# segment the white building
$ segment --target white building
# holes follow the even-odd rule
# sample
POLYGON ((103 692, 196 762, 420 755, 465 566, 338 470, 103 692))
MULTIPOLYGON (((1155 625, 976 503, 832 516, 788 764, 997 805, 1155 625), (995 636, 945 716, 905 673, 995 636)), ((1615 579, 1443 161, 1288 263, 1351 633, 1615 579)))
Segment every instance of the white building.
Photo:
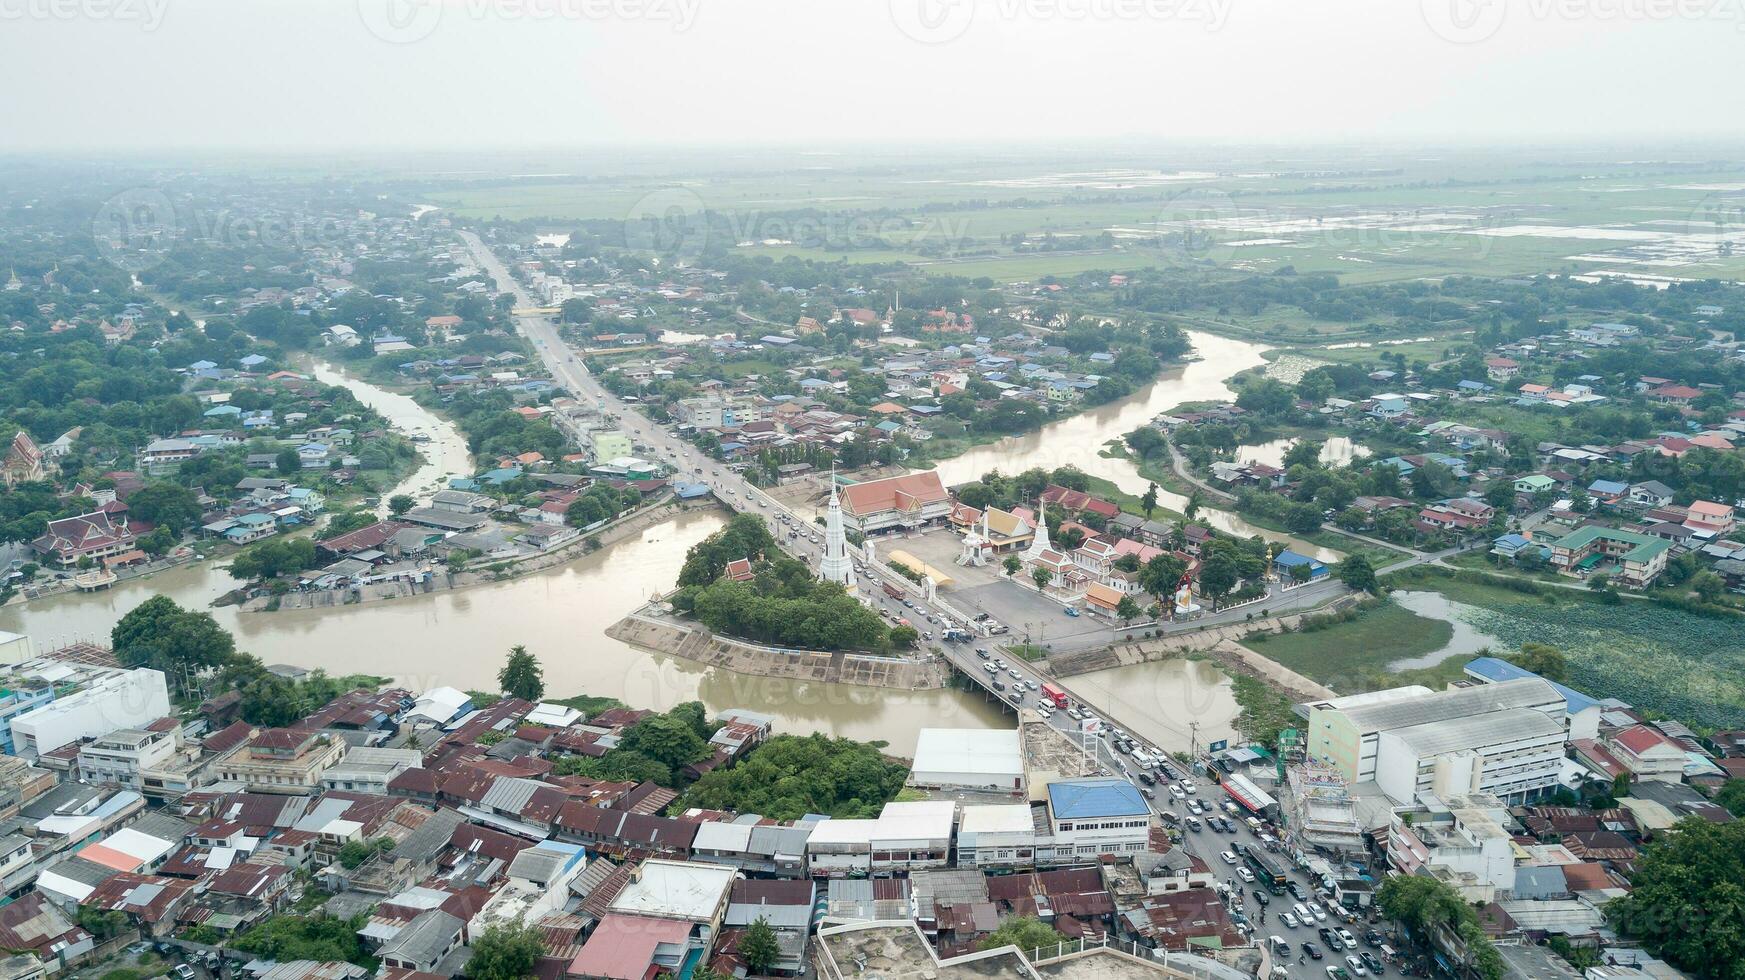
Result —
POLYGON ((913 786, 934 789, 960 789, 1021 793, 1024 785, 1024 767, 1019 732, 1014 730, 921 729, 918 735, 909 782, 913 786))
POLYGON ((178 757, 178 732, 130 728, 116 730, 81 747, 77 759, 79 780, 90 783, 114 783, 136 790, 143 789, 143 773, 149 770, 161 770, 169 767, 178 757))
POLYGON ((1417 820, 1410 824, 1395 816, 1388 835, 1388 857, 1392 866, 1407 874, 1425 874, 1439 879, 1457 891, 1466 902, 1487 903, 1510 894, 1515 886, 1515 849, 1511 835, 1503 828, 1501 803, 1494 798, 1455 798, 1450 799, 1446 819, 1417 820))
POLYGON ((1395 804, 1410 805, 1429 795, 1443 800, 1482 792, 1516 803, 1558 786, 1564 758, 1565 731, 1561 722, 1531 708, 1517 708, 1437 721, 1379 733, 1374 782, 1395 804))
POLYGON ((1055 781, 1046 787, 1050 839, 1038 841, 1038 862, 1043 863, 1094 858, 1101 855, 1132 855, 1147 850, 1153 813, 1148 803, 1132 784, 1118 778, 1092 778, 1055 781))
POLYGON ((1027 803, 964 806, 957 836, 957 866, 962 867, 1029 867, 1035 864, 1036 831, 1031 808, 1027 803))
POLYGON ((350 791, 386 795, 388 783, 406 769, 422 768, 423 756, 419 750, 360 746, 350 748, 339 762, 321 775, 322 787, 328 790, 350 791))
POLYGON ((1530 709, 1556 721, 1560 731, 1568 726, 1568 705, 1563 695, 1545 680, 1535 677, 1435 692, 1414 686, 1310 703, 1306 751, 1310 758, 1336 769, 1349 783, 1375 781, 1381 733, 1446 721, 1459 721, 1519 709, 1530 709))
POLYGON ((0 664, 17 664, 35 657, 34 644, 29 636, 0 630, 0 664))
POLYGON ((16 754, 30 758, 82 739, 110 733, 119 729, 140 727, 171 714, 164 674, 148 667, 132 670, 113 670, 95 677, 81 690, 12 719, 11 726, 16 754))

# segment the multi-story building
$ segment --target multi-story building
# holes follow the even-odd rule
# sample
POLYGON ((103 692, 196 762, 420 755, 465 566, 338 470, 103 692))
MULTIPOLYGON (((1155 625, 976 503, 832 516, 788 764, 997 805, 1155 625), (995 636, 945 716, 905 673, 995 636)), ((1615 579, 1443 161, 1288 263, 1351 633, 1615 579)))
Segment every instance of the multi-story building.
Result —
POLYGON ((1408 823, 1396 814, 1388 833, 1387 849, 1390 865, 1406 874, 1423 874, 1440 879, 1452 887, 1468 902, 1487 903, 1510 894, 1516 883, 1513 837, 1502 827, 1503 809, 1499 800, 1482 797, 1449 797, 1447 810, 1408 823))
POLYGON ((1564 696, 1545 680, 1533 677, 1436 692, 1417 685, 1310 703, 1306 752, 1309 758, 1334 768, 1350 783, 1375 781, 1381 734, 1439 722, 1471 719, 1514 709, 1531 709, 1555 720, 1566 729, 1570 709, 1564 696))
POLYGON ((10 727, 16 754, 31 758, 83 739, 103 735, 121 728, 141 726, 169 715, 170 707, 164 675, 159 671, 147 667, 130 670, 95 668, 82 689, 13 717, 10 727))
POLYGON ((270 729, 261 732, 242 750, 218 765, 219 780, 236 782, 253 791, 286 794, 311 794, 321 789, 323 775, 343 758, 346 746, 343 741, 321 732, 286 729, 270 729))
POLYGON ((1154 815, 1148 803, 1132 784, 1117 778, 1093 778, 1056 781, 1046 787, 1046 808, 1049 834, 1046 839, 1039 834, 1037 844, 1038 863, 1059 863, 1063 861, 1092 859, 1102 855, 1130 855, 1147 850, 1154 815))
POLYGON ((415 749, 396 749, 365 746, 350 748, 341 760, 322 775, 321 783, 325 789, 371 793, 377 795, 388 795, 388 783, 403 771, 413 768, 422 768, 422 753, 415 749))
POLYGON ((1634 588, 1645 588, 1665 570, 1672 546, 1670 542, 1659 537, 1611 528, 1587 526, 1548 544, 1552 552, 1550 564, 1562 573, 1571 575, 1591 571, 1608 573, 1613 580, 1634 588))
POLYGON ((1447 799, 1481 792, 1518 803, 1553 790, 1560 785, 1566 733, 1561 720, 1533 708, 1515 708, 1441 720, 1378 733, 1375 783, 1393 802, 1407 806, 1427 797, 1447 799))
POLYGON ((143 772, 170 767, 179 754, 180 731, 126 728, 103 735, 81 747, 77 759, 78 778, 88 783, 112 783, 136 790, 143 789, 143 772))

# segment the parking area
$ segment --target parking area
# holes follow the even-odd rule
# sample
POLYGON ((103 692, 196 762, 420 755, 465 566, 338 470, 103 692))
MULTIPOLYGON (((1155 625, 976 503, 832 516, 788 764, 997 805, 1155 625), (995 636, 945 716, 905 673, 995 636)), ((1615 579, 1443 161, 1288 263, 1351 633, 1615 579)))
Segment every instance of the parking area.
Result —
POLYGON ((1025 570, 1008 579, 998 558, 981 567, 956 565, 956 561, 962 549, 961 538, 947 529, 934 529, 921 534, 879 539, 880 552, 887 557, 892 551, 907 551, 928 564, 951 573, 956 583, 940 592, 949 602, 970 613, 986 613, 1011 629, 998 639, 1001 643, 1036 642, 1062 652, 1106 646, 1115 640, 1114 628, 1088 615, 1068 616, 1061 602, 1038 595, 1025 570))

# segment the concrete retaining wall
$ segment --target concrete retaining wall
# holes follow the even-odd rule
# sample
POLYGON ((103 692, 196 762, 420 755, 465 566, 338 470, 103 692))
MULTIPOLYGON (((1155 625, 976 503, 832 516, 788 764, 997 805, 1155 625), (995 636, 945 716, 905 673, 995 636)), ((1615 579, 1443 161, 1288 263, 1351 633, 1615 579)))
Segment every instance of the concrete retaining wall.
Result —
POLYGON ((656 617, 646 608, 611 625, 605 634, 632 646, 754 676, 768 676, 904 690, 938 689, 945 685, 946 671, 935 662, 828 652, 780 650, 716 635, 698 625, 656 617))

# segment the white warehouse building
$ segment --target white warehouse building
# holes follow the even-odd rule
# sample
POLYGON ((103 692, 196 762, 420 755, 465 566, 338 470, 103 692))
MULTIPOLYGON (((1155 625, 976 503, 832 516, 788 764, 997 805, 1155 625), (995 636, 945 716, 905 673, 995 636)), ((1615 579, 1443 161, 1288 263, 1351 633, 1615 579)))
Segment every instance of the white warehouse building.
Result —
POLYGON ((1019 732, 1015 730, 961 729, 922 729, 918 734, 909 783, 913 786, 931 789, 955 789, 988 791, 1019 795, 1024 789, 1024 764, 1019 732))
POLYGON ((11 724, 16 755, 32 758, 82 739, 105 735, 120 729, 140 728, 171 713, 164 674, 155 669, 139 668, 132 670, 113 670, 91 679, 84 689, 13 718, 11 724))

